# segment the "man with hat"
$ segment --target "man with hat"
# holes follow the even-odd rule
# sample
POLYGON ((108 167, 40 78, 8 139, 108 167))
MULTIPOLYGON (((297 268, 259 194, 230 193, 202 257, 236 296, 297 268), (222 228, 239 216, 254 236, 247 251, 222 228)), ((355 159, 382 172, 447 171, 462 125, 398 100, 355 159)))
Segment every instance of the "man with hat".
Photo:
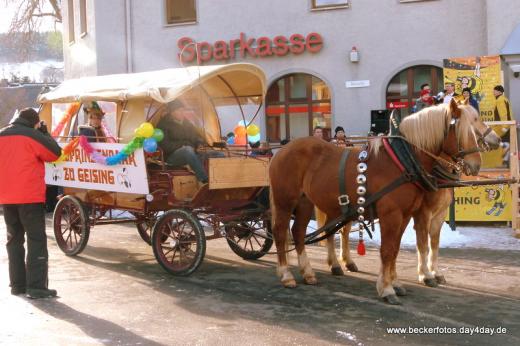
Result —
MULTIPOLYGON (((505 91, 503 85, 496 85, 493 90, 493 93, 495 97, 494 121, 509 121, 514 119, 510 103, 506 96, 504 94, 505 91)), ((501 137, 502 141, 501 145, 503 149, 503 153, 502 162, 505 167, 509 166, 509 158, 510 152, 509 148, 510 136, 509 126, 497 125, 493 127, 495 132, 501 137)))
POLYGON ((331 143, 335 144, 337 146, 345 148, 345 147, 352 146, 352 145, 346 138, 344 128, 340 126, 335 127, 335 135, 331 143))
POLYGON ((10 125, 0 129, 0 202, 3 206, 4 215, 7 231, 7 249, 9 264, 9 271, 11 294, 15 295, 26 294, 31 298, 37 298, 56 297, 56 290, 48 289, 48 258, 47 241, 45 229, 45 202, 46 188, 44 179, 45 173, 44 162, 53 162, 61 155, 61 148, 48 133, 45 123, 40 121, 38 113, 33 108, 24 108, 10 125), (25 259, 25 234, 27 234, 27 255, 25 259))
POLYGON ((188 165, 193 171, 198 180, 203 184, 208 183, 208 176, 203 165, 203 160, 210 157, 221 157, 225 154, 212 151, 198 154, 197 150, 201 145, 205 145, 206 141, 203 137, 203 133, 188 120, 192 115, 192 111, 185 106, 180 100, 174 100, 167 105, 166 113, 156 126, 164 132, 164 139, 159 144, 164 153, 165 161, 172 166, 181 166, 188 165))
POLYGON ((415 111, 416 112, 417 112, 423 109, 432 105, 433 105, 434 101, 431 95, 430 94, 430 89, 424 89, 420 91, 420 97, 416 100, 415 111))

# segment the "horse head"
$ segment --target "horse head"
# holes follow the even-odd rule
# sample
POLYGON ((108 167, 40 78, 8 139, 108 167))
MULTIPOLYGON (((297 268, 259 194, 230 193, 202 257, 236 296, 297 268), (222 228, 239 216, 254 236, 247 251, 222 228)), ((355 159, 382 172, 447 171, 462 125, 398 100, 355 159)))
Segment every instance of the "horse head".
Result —
MULTIPOLYGON (((485 150, 479 144, 477 137, 476 123, 477 125, 478 115, 475 109, 467 104, 463 105, 459 105, 453 98, 447 108, 447 135, 442 147, 442 151, 449 156, 456 162, 462 165, 463 170, 466 175, 478 175, 482 161, 480 153, 485 150)), ((490 137, 493 144, 496 133, 489 133, 485 135, 490 137)))
POLYGON ((459 103, 459 104, 466 107, 461 108, 468 108, 467 111, 471 113, 469 116, 475 131, 477 138, 479 146, 485 151, 497 149, 500 147, 501 139, 492 128, 485 124, 480 118, 478 113, 476 109, 469 105, 468 100, 467 99, 459 103))
POLYGON ((438 156, 443 153, 459 164, 467 175, 476 175, 480 169, 481 161, 480 152, 484 150, 479 146, 473 125, 475 112, 470 109, 471 106, 460 106, 454 101, 447 105, 440 105, 426 108, 405 118, 399 126, 400 131, 405 138, 419 150, 438 156))

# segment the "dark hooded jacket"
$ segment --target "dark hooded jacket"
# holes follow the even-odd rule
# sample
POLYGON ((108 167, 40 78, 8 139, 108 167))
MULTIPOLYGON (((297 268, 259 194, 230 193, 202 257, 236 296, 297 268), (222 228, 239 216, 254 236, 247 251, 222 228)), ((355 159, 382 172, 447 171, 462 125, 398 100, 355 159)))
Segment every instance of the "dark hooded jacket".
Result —
POLYGON ((18 204, 41 203, 45 202, 45 195, 46 189, 44 177, 45 177, 45 167, 44 162, 51 162, 57 159, 61 153, 61 148, 50 135, 44 134, 30 126, 29 120, 18 117, 12 124, 0 129, 0 204, 18 204))
POLYGON ((165 158, 178 149, 185 145, 195 148, 205 143, 205 141, 202 137, 198 129, 190 122, 186 120, 180 122, 174 119, 173 117, 166 115, 159 122, 156 127, 162 130, 164 134, 163 140, 159 142, 159 147, 164 151, 165 158))

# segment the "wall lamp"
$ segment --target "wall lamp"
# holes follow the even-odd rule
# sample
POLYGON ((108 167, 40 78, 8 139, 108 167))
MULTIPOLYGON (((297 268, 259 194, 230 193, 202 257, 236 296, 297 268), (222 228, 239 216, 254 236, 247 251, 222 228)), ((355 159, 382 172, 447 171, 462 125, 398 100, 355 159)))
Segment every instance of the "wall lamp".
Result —
POLYGON ((353 46, 351 51, 350 52, 350 61, 354 63, 360 62, 359 61, 359 52, 358 52, 356 47, 354 46, 353 46))

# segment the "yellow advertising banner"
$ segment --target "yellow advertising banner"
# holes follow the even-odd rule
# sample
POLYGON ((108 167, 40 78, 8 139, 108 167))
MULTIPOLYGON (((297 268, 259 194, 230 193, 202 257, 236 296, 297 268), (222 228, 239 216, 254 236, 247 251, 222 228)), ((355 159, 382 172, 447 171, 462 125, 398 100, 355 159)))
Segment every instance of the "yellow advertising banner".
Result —
MULTIPOLYGON (((455 221, 512 221, 512 193, 509 185, 503 184, 499 185, 476 186, 472 187, 455 188, 455 221)), ((506 178, 505 174, 497 173, 488 174, 491 179, 500 178, 506 178)))
MULTIPOLYGON (((443 63, 444 83, 451 82, 455 84, 455 92, 461 96, 462 90, 467 87, 471 89, 472 96, 476 99, 479 104, 480 117, 484 121, 494 121, 495 98, 493 94, 493 88, 497 85, 502 84, 500 56, 473 56, 469 57, 444 59, 443 63)), ((483 168, 496 168, 502 166, 502 150, 495 150, 483 154, 483 168)), ((500 131, 494 130, 498 133, 500 131)))

